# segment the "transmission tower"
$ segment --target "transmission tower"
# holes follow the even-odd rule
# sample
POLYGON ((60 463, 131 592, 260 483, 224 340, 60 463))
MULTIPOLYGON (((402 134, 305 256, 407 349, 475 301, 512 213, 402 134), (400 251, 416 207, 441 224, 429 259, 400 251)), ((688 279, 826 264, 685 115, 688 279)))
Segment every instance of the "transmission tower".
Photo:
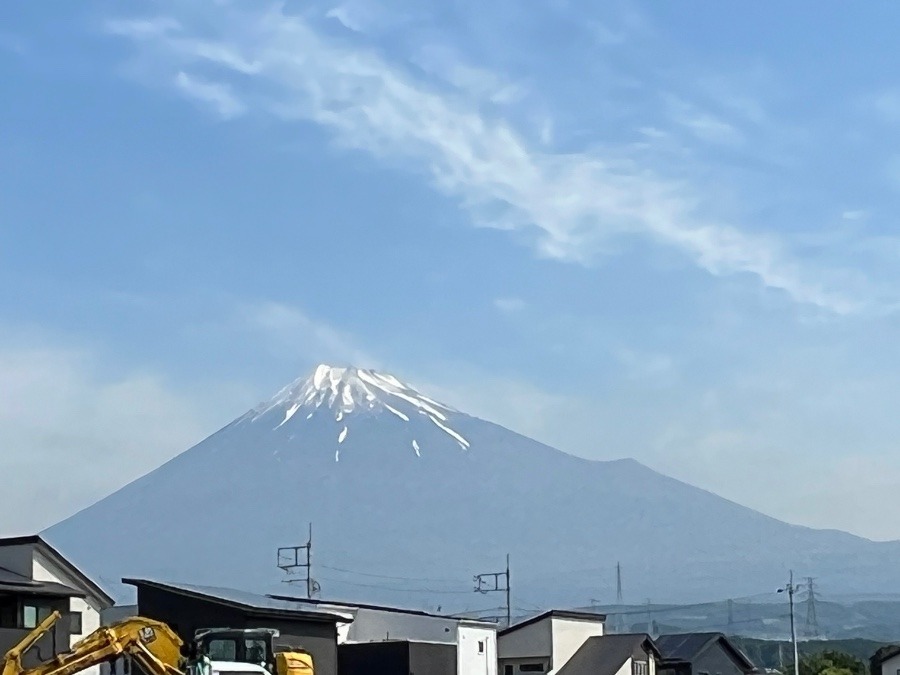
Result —
POLYGON ((618 612, 615 621, 615 632, 620 633, 624 632, 624 628, 623 624, 624 620, 622 614, 624 601, 623 600, 622 571, 620 562, 617 562, 616 569, 616 584, 617 592, 616 599, 618 612))
POLYGON ((806 577, 807 587, 807 607, 805 631, 807 636, 811 637, 815 637, 819 635, 820 631, 817 619, 816 608, 816 597, 813 577, 806 577))

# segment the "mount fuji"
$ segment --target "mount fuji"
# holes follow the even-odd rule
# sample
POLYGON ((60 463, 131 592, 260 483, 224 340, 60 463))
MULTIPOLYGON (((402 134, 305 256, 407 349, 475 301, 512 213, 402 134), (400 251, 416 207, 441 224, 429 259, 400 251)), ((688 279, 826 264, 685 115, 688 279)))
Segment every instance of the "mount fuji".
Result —
POLYGON ((321 587, 321 597, 463 611, 502 605, 503 597, 473 594, 473 575, 503 570, 510 554, 513 602, 520 611, 549 606, 583 606, 592 599, 615 600, 615 564, 622 564, 626 600, 688 602, 768 593, 784 581, 789 569, 815 576, 835 594, 900 588, 900 542, 874 542, 837 531, 811 529, 787 524, 660 474, 632 460, 594 461, 575 457, 438 402, 386 373, 320 365, 309 377, 298 380, 174 459, 44 532, 46 538, 124 602, 132 598, 121 577, 140 577, 268 592, 289 592, 286 574, 275 565, 277 547, 306 544, 308 525, 313 524, 312 574, 321 587))

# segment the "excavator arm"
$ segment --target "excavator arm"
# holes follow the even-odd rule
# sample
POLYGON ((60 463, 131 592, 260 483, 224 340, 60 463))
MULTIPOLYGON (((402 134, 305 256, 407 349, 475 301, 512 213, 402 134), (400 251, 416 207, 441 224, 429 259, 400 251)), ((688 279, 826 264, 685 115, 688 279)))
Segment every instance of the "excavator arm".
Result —
POLYGON ((2 675, 72 675, 96 665, 113 661, 122 656, 130 656, 149 675, 184 675, 179 667, 181 656, 182 641, 166 624, 141 617, 130 618, 109 626, 100 628, 73 645, 71 649, 33 668, 24 668, 22 660, 24 655, 60 618, 59 612, 55 612, 5 655, 2 675))

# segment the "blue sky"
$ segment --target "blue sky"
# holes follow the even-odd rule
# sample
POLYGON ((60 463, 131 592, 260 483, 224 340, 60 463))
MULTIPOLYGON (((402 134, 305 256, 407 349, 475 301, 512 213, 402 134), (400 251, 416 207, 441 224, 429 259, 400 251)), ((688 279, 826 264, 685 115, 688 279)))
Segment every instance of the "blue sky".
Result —
POLYGON ((899 423, 893 403, 900 381, 900 237, 894 215, 900 202, 900 54, 893 46, 900 9, 892 3, 801 2, 778 8, 720 3, 454 2, 219 2, 52 3, 4 3, 0 9, 0 353, 0 467, 17 485, 0 496, 4 511, 21 504, 13 531, 41 528, 113 490, 206 436, 320 361, 383 368, 460 407, 576 454, 602 459, 627 457, 790 522, 845 529, 874 538, 900 538, 900 525, 884 515, 900 507, 899 423), (47 461, 60 467, 52 494, 40 494, 34 476, 47 461))

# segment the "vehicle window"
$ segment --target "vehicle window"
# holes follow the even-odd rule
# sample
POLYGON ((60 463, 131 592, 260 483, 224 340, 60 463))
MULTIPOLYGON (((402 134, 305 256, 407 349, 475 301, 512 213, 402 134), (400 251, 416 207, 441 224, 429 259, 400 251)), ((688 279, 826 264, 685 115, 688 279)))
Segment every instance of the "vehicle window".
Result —
POLYGON ((208 644, 208 655, 211 660, 228 661, 235 661, 237 654, 237 645, 235 640, 231 639, 211 639, 208 644))
POLYGON ((265 664, 267 656, 266 643, 264 640, 251 638, 249 639, 245 639, 245 650, 247 662, 257 664, 265 664))

